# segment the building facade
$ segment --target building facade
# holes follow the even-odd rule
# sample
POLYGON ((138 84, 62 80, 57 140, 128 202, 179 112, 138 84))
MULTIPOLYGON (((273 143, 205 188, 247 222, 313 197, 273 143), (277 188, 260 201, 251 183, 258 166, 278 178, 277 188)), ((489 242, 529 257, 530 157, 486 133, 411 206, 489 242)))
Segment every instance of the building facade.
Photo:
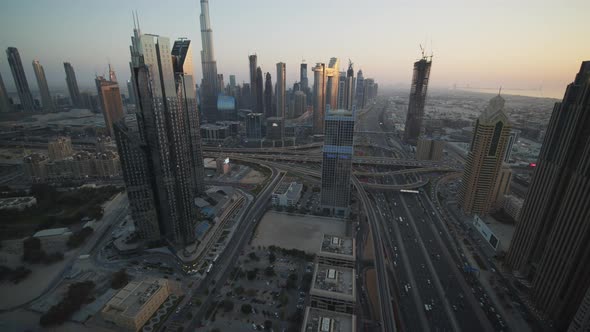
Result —
POLYGON ((12 110, 12 106, 9 99, 2 77, 0 72, 0 112, 11 112, 12 110))
POLYGON ((324 117, 326 110, 326 84, 327 80, 326 71, 326 67, 324 63, 317 63, 315 67, 311 70, 314 72, 313 100, 313 134, 324 134, 324 117))
POLYGON ((327 81, 326 82, 326 103, 330 105, 330 109, 338 109, 339 77, 340 74, 339 69, 339 60, 333 56, 330 61, 326 70, 327 81))
POLYGON ((428 139, 419 139, 417 143, 416 150, 416 160, 432 160, 437 161, 442 159, 445 143, 444 141, 428 139))
POLYGON ((19 98, 22 110, 30 112, 35 111, 36 107, 30 90, 21 59, 18 49, 14 47, 8 47, 6 52, 13 77, 19 98))
POLYGON ((246 138, 251 139, 258 140, 262 138, 262 127, 264 116, 262 113, 249 113, 246 117, 246 138))
MULTIPOLYGON (((66 81, 68 88, 69 93, 71 102, 71 105, 75 107, 80 108, 84 107, 83 104, 74 70, 72 66, 68 61, 63 63, 66 76, 66 81)), ((130 90, 129 94, 131 95, 132 93, 130 90)))
POLYGON ((353 146, 354 124, 354 112, 343 110, 337 110, 335 111, 329 111, 325 119, 325 131, 322 162, 322 169, 320 207, 335 216, 344 217, 348 216, 350 204, 352 159, 354 155, 353 146))
POLYGON ((202 70, 203 76, 201 84, 200 102, 202 114, 206 117, 208 122, 213 122, 217 119, 216 108, 217 97, 219 93, 218 87, 219 88, 217 68, 214 52, 213 41, 213 33, 211 27, 209 13, 209 0, 201 0, 200 3, 201 7, 200 22, 202 47, 201 56, 202 70))
POLYGON ((32 62, 33 69, 36 77, 41 99, 42 108, 47 111, 55 111, 55 106, 53 101, 49 90, 47 81, 43 67, 37 59, 32 62))
POLYGON ((410 94, 404 133, 404 140, 409 143, 415 144, 421 132, 424 113, 425 104, 432 61, 427 59, 427 57, 424 57, 414 63, 413 75, 410 94))
POLYGON ((277 73, 276 80, 276 116, 285 119, 286 117, 286 63, 280 62, 276 64, 277 73))
POLYGON ((590 76, 590 61, 584 61, 573 82, 568 85, 563 100, 555 104, 533 176, 505 262, 517 276, 524 278, 531 284, 530 296, 533 306, 554 323, 556 330, 565 330, 575 315, 590 285, 590 267, 587 263, 590 256, 590 247, 587 242, 590 237, 590 157, 590 76))
POLYGON ((64 137, 60 136, 55 139, 48 142, 48 155, 51 160, 62 160, 72 156, 74 153, 70 137, 64 137))
POLYGON ((114 77, 114 73, 109 64, 109 80, 102 76, 98 76, 95 80, 96 85, 101 107, 103 114, 106 128, 109 135, 113 137, 113 124, 124 117, 121 94, 118 83, 112 80, 114 77))
POLYGON ((469 153, 468 154, 462 179, 462 184, 459 193, 459 201, 464 212, 470 214, 487 215, 493 203, 493 193, 501 168, 511 126, 504 108, 505 100, 499 95, 490 100, 488 105, 476 121, 469 153))
POLYGON ((307 95, 302 91, 297 91, 294 93, 293 108, 293 115, 294 117, 298 117, 304 114, 306 110, 307 106, 307 95))

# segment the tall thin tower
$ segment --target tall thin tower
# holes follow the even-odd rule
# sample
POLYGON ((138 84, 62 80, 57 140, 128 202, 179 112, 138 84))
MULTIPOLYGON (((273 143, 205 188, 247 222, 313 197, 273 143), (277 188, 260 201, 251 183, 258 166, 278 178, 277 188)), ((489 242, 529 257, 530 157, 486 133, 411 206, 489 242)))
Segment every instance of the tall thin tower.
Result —
POLYGON ((34 102, 27 80, 22 63, 18 49, 14 47, 8 47, 6 52, 11 70, 15 83, 20 101, 23 111, 34 111, 35 109, 34 102))
MULTIPOLYGON (((69 62, 64 62, 64 68, 66 75, 66 81, 68 88, 72 105, 76 107, 82 107, 82 102, 78 85, 74 70, 72 66, 69 62)), ((132 94, 132 90, 128 93, 132 94)))
POLYGON ((1 74, 0 75, 0 112, 8 112, 12 111, 12 107, 9 101, 9 100, 1 74))
POLYGON ((201 97, 202 111, 209 121, 216 119, 216 107, 217 97, 219 90, 218 78, 216 61, 214 56, 212 28, 211 30, 209 11, 209 4, 208 0, 201 0, 201 9, 200 20, 202 47, 201 57, 203 77, 201 87, 201 97))
POLYGON ((50 94, 43 66, 42 66, 38 60, 33 60, 32 64, 36 77, 41 98, 42 106, 44 110, 51 111, 55 109, 54 104, 50 94))
POLYGON ((422 53, 422 58, 414 63, 413 75, 410 95, 407 115, 404 134, 404 140, 409 143, 415 144, 420 134, 424 112, 426 98, 430 72, 432 61, 422 53))
POLYGON ((285 111, 286 113, 286 63, 280 62, 276 64, 277 72, 276 84, 277 88, 276 100, 277 104, 276 112, 277 112, 276 116, 284 119, 286 116, 285 111))

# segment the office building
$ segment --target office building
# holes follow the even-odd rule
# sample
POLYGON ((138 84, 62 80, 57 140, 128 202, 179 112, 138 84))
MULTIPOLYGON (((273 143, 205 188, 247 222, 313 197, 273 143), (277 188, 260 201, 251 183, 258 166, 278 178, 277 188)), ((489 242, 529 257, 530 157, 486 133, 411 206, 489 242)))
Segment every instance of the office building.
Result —
POLYGON ((20 55, 18 49, 14 47, 8 47, 6 52, 13 77, 19 98, 22 111, 31 112, 35 110, 35 105, 28 83, 24 70, 20 55))
POLYGON ((526 279, 531 286, 529 294, 533 306, 548 319, 552 320, 555 330, 565 330, 576 314, 590 285, 590 268, 587 263, 590 256, 590 247, 587 242, 590 237, 590 167, 590 83, 590 61, 584 61, 573 82, 567 86, 563 100, 555 104, 547 129, 544 140, 522 210, 505 262, 511 267, 516 275, 526 279))
POLYGON ((507 147, 503 161, 506 163, 510 163, 511 156, 513 149, 514 145, 517 144, 520 132, 519 130, 513 129, 510 134, 507 147))
POLYGON ((313 100, 313 134, 324 134, 324 117, 326 109, 326 83, 327 79, 326 74, 326 68, 324 63, 317 63, 315 67, 311 70, 314 72, 313 100))
POLYGON ((51 160, 62 160, 71 157, 74 153, 70 137, 57 137, 57 138, 48 142, 48 155, 51 160))
POLYGON ((419 139, 417 143, 416 152, 416 160, 432 160, 437 161, 442 159, 444 146, 446 145, 444 141, 428 139, 419 139))
POLYGON ((281 62, 276 64, 277 71, 276 86, 276 116, 285 119, 286 117, 286 64, 281 62))
POLYGON ((170 290, 169 281, 165 279, 153 279, 149 278, 144 280, 135 280, 131 281, 122 289, 117 292, 109 301, 101 311, 101 315, 104 320, 114 323, 117 326, 129 331, 139 331, 170 295, 170 290))
POLYGON ((95 80, 98 94, 107 132, 111 136, 113 136, 113 124, 118 121, 124 118, 123 107, 119 86, 117 82, 111 80, 116 78, 114 72, 109 64, 109 78, 108 80, 102 76, 98 76, 95 80))
POLYGON ((251 139, 257 140, 262 138, 262 127, 264 116, 264 114, 260 113, 250 113, 246 115, 246 138, 251 139))
POLYGON ((364 87, 364 78, 362 70, 359 70, 357 73, 356 85, 355 98, 355 104, 358 110, 359 109, 363 109, 364 93, 365 92, 364 87))
POLYGON ((301 90, 305 92, 307 92, 309 89, 308 77, 307 68, 307 64, 305 63, 301 63, 300 66, 300 80, 301 90))
POLYGON ((320 207, 324 210, 328 211, 333 215, 341 217, 346 217, 349 213, 351 189, 351 185, 350 181, 353 155, 354 112, 343 110, 337 110, 335 111, 329 111, 325 118, 325 131, 322 162, 322 167, 320 207))
POLYGON ((255 110, 257 110, 257 99, 256 92, 257 94, 256 87, 257 81, 256 83, 257 67, 258 69, 257 62, 257 54, 253 54, 248 56, 249 64, 249 74, 250 82, 249 80, 251 90, 250 93, 249 108, 255 110))
POLYGON ((422 58, 414 63, 413 75, 410 94, 404 133, 404 140, 409 143, 415 144, 421 132, 429 78, 432 61, 424 56, 422 58))
POLYGON ((271 78, 271 75, 268 71, 266 74, 265 81, 264 100, 265 108, 264 113, 265 117, 272 117, 276 116, 276 113, 274 109, 275 106, 273 102, 273 86, 271 78))
POLYGON ((236 88, 236 79, 235 75, 229 75, 230 85, 230 87, 232 90, 236 88))
POLYGON ((297 91, 294 93, 293 110, 293 115, 294 117, 298 117, 304 114, 306 110, 307 106, 307 95, 302 91, 297 91))
POLYGON ((339 73, 338 92, 338 96, 337 109, 346 109, 344 106, 346 81, 347 77, 346 76, 346 72, 341 72, 339 73))
POLYGON ((264 85, 262 71, 260 67, 258 67, 256 71, 255 94, 256 103, 255 106, 255 111, 258 113, 264 113, 264 102, 263 83, 264 85))
POLYGON ((338 97, 339 71, 339 60, 335 57, 331 58, 329 64, 327 69, 326 67, 326 75, 327 79, 326 84, 326 103, 329 105, 330 109, 338 109, 338 97))
POLYGON ((284 119, 280 117, 271 117, 266 119, 266 138, 272 140, 282 140, 284 136, 284 119))
POLYGON ((511 124, 504 109, 505 100, 498 94, 492 99, 476 121, 470 148, 466 162, 459 194, 459 201, 465 213, 471 214, 486 215, 494 202, 493 197, 493 191, 496 186, 509 136, 511 128, 511 124))
POLYGON ((349 314, 353 314, 356 301, 356 291, 355 268, 350 268, 316 263, 312 280, 312 285, 310 291, 310 306, 314 308, 349 314))
POLYGON ((342 98, 342 108, 347 110, 352 111, 354 100, 355 84, 353 64, 349 60, 349 65, 346 74, 345 83, 343 91, 340 93, 343 97, 342 98))
POLYGON ((66 81, 68 88, 69 93, 71 102, 71 105, 77 108, 81 108, 84 107, 80 94, 77 81, 74 70, 72 66, 68 61, 63 63, 66 76, 66 81))
POLYGON ((12 110, 12 106, 9 98, 2 78, 1 73, 0 74, 0 113, 5 112, 11 112, 12 110))
POLYGON ((39 62, 38 60, 33 60, 32 64, 37 81, 38 86, 41 99, 42 108, 47 111, 55 111, 55 106, 50 94, 43 66, 39 62))
POLYGON ((201 112, 209 122, 213 122, 217 120, 216 107, 217 97, 219 93, 219 88, 217 68, 214 52, 213 43, 213 35, 210 22, 209 11, 209 0, 200 0, 201 8, 200 21, 202 46, 201 57, 203 78, 202 79, 200 97, 201 112))
POLYGON ((323 234, 323 239, 319 253, 317 255, 317 260, 319 264, 331 265, 341 267, 354 268, 356 259, 356 246, 355 239, 351 237, 345 237, 327 234, 323 234))
POLYGON ((317 331, 322 332, 355 332, 357 324, 356 320, 356 316, 352 314, 348 314, 315 308, 310 307, 306 307, 303 323, 301 330, 301 332, 313 332, 317 331))
POLYGON ((287 207, 295 207, 300 199, 303 186, 303 184, 295 182, 288 181, 284 179, 274 191, 271 196, 271 200, 272 204, 276 206, 287 207))

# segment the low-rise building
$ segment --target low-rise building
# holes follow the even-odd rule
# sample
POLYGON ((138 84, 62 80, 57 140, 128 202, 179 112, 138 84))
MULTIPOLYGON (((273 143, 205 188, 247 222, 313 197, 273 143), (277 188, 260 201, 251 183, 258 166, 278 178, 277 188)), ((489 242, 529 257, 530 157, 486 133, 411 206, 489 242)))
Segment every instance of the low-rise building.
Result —
POLYGON ((203 124, 200 126, 201 132, 201 136, 204 142, 211 143, 217 143, 221 142, 230 136, 230 129, 227 125, 207 124, 203 124))
POLYGON ((444 146, 446 145, 444 141, 428 139, 419 139, 417 143, 416 152, 416 160, 432 160, 437 161, 442 159, 444 146))
POLYGON ((164 279, 148 279, 139 281, 131 281, 125 287, 115 294, 105 306, 101 312, 103 319, 112 322, 120 327, 130 331, 138 331, 158 309, 170 294, 170 290, 168 280, 164 279))
POLYGON ((355 274, 355 270, 350 268, 327 265, 316 263, 310 292, 311 300, 311 307, 338 312, 352 314, 354 310, 356 299, 355 274))
POLYGON ((293 206, 297 205, 300 198, 303 187, 303 185, 299 183, 293 182, 289 182, 283 181, 273 193, 271 199, 273 205, 285 207, 293 206))
POLYGON ((33 206, 37 204, 37 199, 32 196, 28 196, 24 197, 18 197, 0 198, 0 210, 23 210, 29 207, 33 206))
POLYGON ((34 238, 38 238, 44 251, 49 253, 58 252, 62 252, 66 250, 66 245, 69 238, 72 234, 69 228, 57 228, 40 230, 33 235, 34 238))
POLYGON ((356 332, 356 315, 341 313, 309 307, 306 307, 305 314, 301 332, 356 332))
POLYGON ((344 237, 327 234, 324 234, 323 240, 321 245, 321 249, 317 255, 318 263, 323 264, 343 267, 354 268, 355 264, 356 256, 355 239, 351 237, 344 237))
POLYGON ((71 140, 69 137, 58 137, 54 140, 48 142, 48 155, 51 160, 61 160, 69 157, 73 155, 73 150, 71 140))

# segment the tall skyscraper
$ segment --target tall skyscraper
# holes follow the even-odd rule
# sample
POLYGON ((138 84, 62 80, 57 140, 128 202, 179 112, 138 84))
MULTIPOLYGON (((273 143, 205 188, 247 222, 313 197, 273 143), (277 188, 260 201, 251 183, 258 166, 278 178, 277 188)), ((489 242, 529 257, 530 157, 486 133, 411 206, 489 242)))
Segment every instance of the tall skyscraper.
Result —
POLYGON ((346 217, 349 212, 350 204, 352 159, 354 155, 353 146, 354 124, 354 112, 343 110, 336 110, 332 111, 328 111, 325 120, 325 133, 323 150, 322 165, 321 191, 320 204, 321 208, 328 211, 335 216, 346 217))
POLYGON ((362 70, 357 71, 356 89, 355 94, 356 105, 357 109, 363 109, 364 107, 363 103, 364 99, 364 78, 362 70))
POLYGON ((501 167, 511 128, 511 124, 504 109, 505 100, 498 95, 491 99, 488 105, 476 121, 469 153, 468 154, 462 179, 462 185, 459 194, 459 201, 465 213, 483 215, 487 214, 493 203, 492 196, 501 167))
POLYGON ((236 87, 236 79, 235 75, 229 75, 230 84, 230 88, 235 89, 236 87))
POLYGON ((12 106, 9 100, 9 98, 0 72, 0 112, 8 112, 12 111, 12 106))
POLYGON ((344 90, 338 94, 343 95, 343 103, 342 108, 351 111, 353 107, 355 87, 354 73, 353 64, 349 59, 349 64, 347 72, 346 71, 346 76, 344 90))
MULTIPOLYGON (((72 66, 69 62, 64 62, 64 68, 66 75, 66 81, 71 101, 72 106, 79 108, 83 107, 83 103, 80 94, 77 81, 74 70, 72 66)), ((129 92, 131 97, 132 92, 129 92)))
POLYGON ((11 70, 15 83, 21 106, 23 111, 28 111, 30 112, 35 110, 35 106, 34 102, 27 80, 22 63, 18 49, 14 47, 8 47, 6 52, 11 70))
MULTIPOLYGON (((134 165, 135 161, 148 160, 147 167, 149 182, 143 190, 150 190, 155 200, 160 235, 179 247, 194 243, 196 236, 195 230, 197 214, 194 199, 202 189, 202 159, 200 155, 200 137, 196 99, 192 74, 192 54, 190 41, 183 39, 177 41, 171 52, 169 38, 153 35, 140 35, 137 46, 138 53, 132 52, 132 56, 137 55, 137 62, 134 66, 134 85, 138 95, 138 107, 137 114, 140 139, 146 157, 134 158, 126 155, 121 146, 129 145, 129 142, 118 142, 122 161, 124 175, 142 167, 134 165)), ((136 205, 138 210, 150 210, 150 207, 142 207, 142 200, 133 201, 130 197, 130 205, 136 205)), ((123 140, 127 137, 122 129, 115 137, 123 140)), ((140 213, 133 218, 143 218, 140 213)), ((150 222, 139 220, 139 224, 150 222)))
POLYGON ((306 100, 307 95, 302 91, 296 91, 294 94, 294 108, 293 115, 294 117, 298 117, 305 113, 307 105, 307 101, 306 100))
POLYGON ((123 108, 120 89, 118 83, 110 79, 116 79, 114 73, 109 64, 109 78, 108 80, 102 76, 98 76, 95 80, 98 95, 105 122, 106 130, 110 136, 114 136, 113 128, 113 124, 124 117, 123 108))
POLYGON ((214 55, 212 30, 211 28, 209 14, 209 4, 208 0, 200 0, 201 7, 200 22, 202 46, 201 56, 203 76, 201 86, 201 110, 209 122, 213 122, 217 117, 216 110, 217 98, 219 91, 217 68, 216 61, 214 55))
POLYGON ((307 92, 309 89, 307 68, 307 64, 305 63, 301 63, 300 68, 300 80, 301 90, 307 93, 307 92))
POLYGON ((407 115, 406 120, 404 134, 404 140, 409 143, 415 144, 419 136, 421 130, 428 85, 429 78, 432 61, 423 56, 422 58, 414 63, 413 75, 407 115))
POLYGON ((258 113, 264 113, 264 102, 263 83, 264 85, 262 71, 260 67, 258 67, 256 73, 255 91, 256 101, 256 105, 255 112, 258 113))
POLYGON ((344 96, 346 81, 346 72, 340 72, 339 76, 338 87, 338 96, 337 109, 345 109, 344 104, 345 96, 344 96))
POLYGON ((324 116, 326 108, 326 68, 324 63, 317 63, 315 67, 311 70, 314 72, 313 100, 313 134, 324 134, 324 116))
POLYGON ((326 70, 327 81, 326 86, 326 103, 330 105, 330 109, 338 109, 338 95, 339 73, 339 60, 335 57, 331 58, 327 69, 326 70))
POLYGON ((51 111, 55 110, 55 106, 51 97, 48 86, 45 74, 43 67, 38 60, 34 60, 32 63, 33 68, 35 73, 41 98, 42 106, 46 111, 51 111))
POLYGON ((276 104, 277 102, 276 112, 276 116, 285 119, 286 117, 286 64, 281 62, 276 64, 277 72, 277 79, 276 83, 277 87, 276 104))
POLYGON ((268 71, 266 74, 265 82, 265 86, 264 97, 265 107, 264 116, 267 118, 276 116, 274 109, 275 106, 273 102, 273 86, 272 82, 271 75, 268 71))
POLYGON ((519 275, 527 279, 532 285, 530 296, 533 305, 547 318, 553 320, 555 330, 565 330, 577 311, 590 285, 590 267, 588 263, 590 255, 590 196, 590 117, 590 61, 584 61, 573 82, 567 86, 563 100, 554 106, 533 176, 505 262, 519 275))
POLYGON ((251 90, 250 94, 251 98, 250 102, 251 104, 250 108, 254 110, 258 109, 257 108, 256 104, 257 100, 256 92, 256 85, 257 63, 257 54, 253 54, 248 56, 249 64, 250 84, 251 90))

